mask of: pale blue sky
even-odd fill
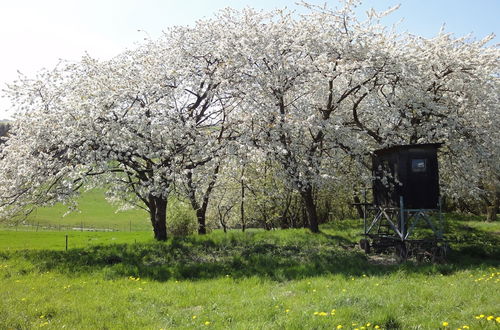
[[[212,16],[214,12],[225,7],[242,8],[248,6],[261,9],[281,8],[286,6],[290,8],[296,8],[295,1],[279,0],[105,0],[1,0],[0,4],[0,90],[8,82],[17,78],[17,69],[30,76],[43,67],[53,67],[59,59],[76,60],[86,51],[92,56],[100,58],[109,58],[144,38],[144,32],[138,32],[139,29],[145,31],[153,38],[159,36],[162,30],[168,26],[192,24],[196,19]],[[442,24],[446,23],[446,30],[460,36],[471,33],[479,40],[491,33],[499,34],[500,0],[365,0],[359,10],[362,14],[371,7],[381,10],[401,3],[400,9],[386,20],[387,24],[403,19],[400,29],[429,38],[437,34]],[[0,119],[8,117],[9,103],[4,99],[0,99]],[[338,1],[320,1],[314,0],[309,2],[319,4],[326,2],[330,5],[335,6]],[[493,41],[498,44],[499,36]]]

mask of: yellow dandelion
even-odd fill
[[[489,322],[490,321],[494,319],[494,318],[495,317],[491,315],[486,318]]]
[[[22,298],[21,301],[26,301],[26,298]]]
[[[464,329],[468,329],[471,328],[467,325],[463,325],[462,328]]]
[[[365,325],[368,327],[372,326],[371,325],[371,323],[369,322]]]
[[[285,313],[289,313],[290,311],[291,310],[287,309],[286,308]]]
[[[337,328],[338,329],[342,329],[343,327],[341,324],[337,325],[336,329]]]
[[[211,324],[211,322],[209,321],[205,321],[204,324],[205,325],[207,326]]]
[[[312,292],[316,292],[316,289],[313,289]]]
[[[318,312],[314,312],[313,315],[318,315],[320,313]]]
[[[321,312],[317,315],[322,316],[326,316],[329,315],[325,312]]]
[[[449,323],[445,321],[443,323],[442,321],[442,326],[447,327],[448,327]]]
[[[496,319],[495,319],[497,323],[500,323],[500,317],[496,317]]]
[[[40,318],[41,319],[45,318],[45,315],[40,315],[39,319]]]
[[[376,329],[380,329],[380,326],[376,325],[373,327]]]
[[[352,325],[352,326],[356,326],[358,324],[353,322]]]

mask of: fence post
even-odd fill
[[[68,236],[66,233],[65,238],[65,251],[69,250],[68,249]]]

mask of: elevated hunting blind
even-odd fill
[[[426,256],[434,260],[443,257],[445,250],[442,243],[442,232],[443,226],[440,206],[439,187],[438,156],[439,143],[427,144],[401,145],[378,150],[373,153],[372,163],[373,185],[373,204],[359,203],[364,206],[364,234],[366,238],[360,241],[360,246],[368,253],[372,246],[378,253],[394,248],[398,257],[404,260],[413,255],[419,258]],[[415,231],[419,223],[426,224],[433,234],[431,238],[415,238]],[[373,212],[373,217],[369,223],[367,216],[368,208]]]
[[[373,187],[374,204],[389,207],[399,207],[401,196],[403,199],[405,208],[412,209],[437,209],[439,202],[439,180],[437,154],[438,149],[441,144],[422,144],[420,145],[405,145],[392,147],[375,151],[372,162],[372,168],[374,180]]]

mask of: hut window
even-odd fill
[[[412,172],[426,172],[426,159],[412,159]]]

